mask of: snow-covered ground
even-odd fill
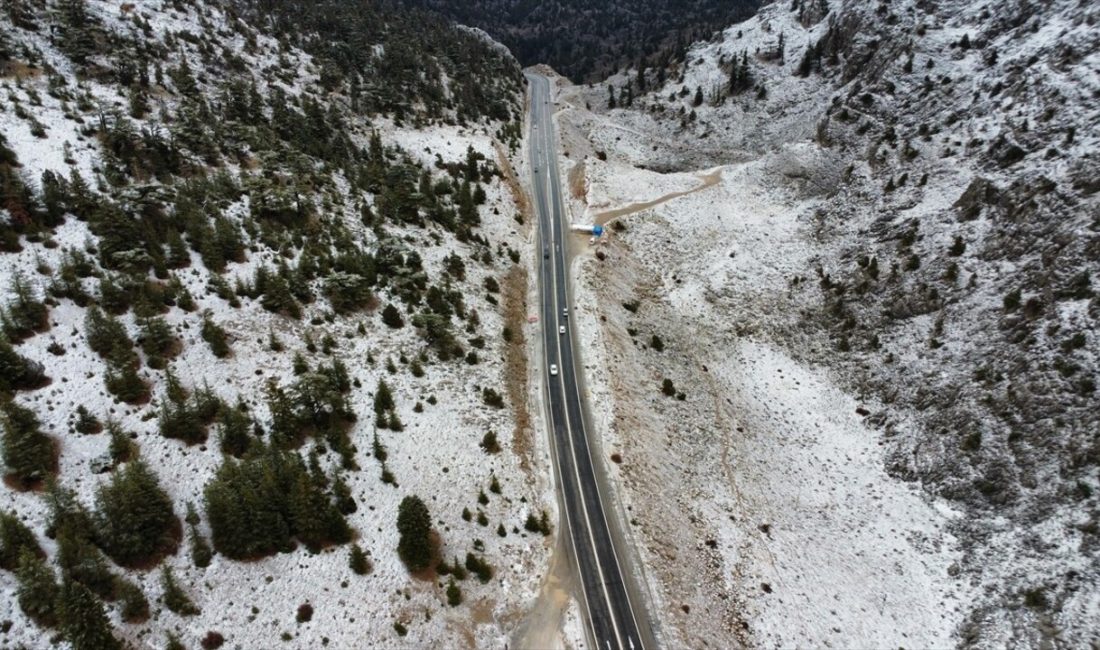
[[[312,366],[342,359],[354,383],[348,402],[360,418],[350,432],[362,470],[345,475],[359,509],[347,519],[374,566],[371,575],[357,576],[348,567],[348,545],[313,554],[303,549],[254,562],[234,562],[217,555],[206,570],[192,566],[186,536],[179,552],[165,560],[202,613],[185,619],[159,607],[160,573],[112,569],[138,583],[153,604],[154,617],[138,626],[121,622],[116,606],[107,608],[118,635],[138,647],[163,647],[166,631],[176,631],[187,647],[195,647],[210,629],[224,634],[228,647],[501,647],[518,626],[538,591],[550,555],[550,539],[523,530],[528,513],[555,512],[545,440],[526,431],[535,449],[517,450],[512,443],[516,422],[513,404],[497,410],[484,404],[480,388],[491,387],[505,395],[504,308],[489,302],[483,283],[491,275],[502,281],[510,261],[505,251],[518,251],[521,265],[530,262],[530,233],[516,224],[517,207],[506,183],[498,177],[485,185],[487,200],[480,208],[482,230],[496,256],[492,266],[473,261],[473,245],[458,242],[441,228],[392,227],[390,232],[420,254],[430,278],[441,276],[444,256],[454,252],[466,260],[466,306],[477,310],[486,343],[478,364],[427,361],[423,378],[413,377],[408,364],[426,345],[411,326],[393,331],[382,323],[379,309],[326,320],[327,302],[320,300],[297,321],[271,314],[251,299],[234,309],[209,288],[210,275],[197,255],[178,275],[197,301],[197,311],[170,310],[164,317],[181,338],[182,352],[169,366],[186,388],[208,386],[229,404],[244,401],[261,423],[268,417],[264,390],[269,381],[290,384],[292,356],[300,352]],[[163,397],[164,373],[146,368],[139,372],[154,387],[151,403],[134,406],[119,403],[106,393],[103,378],[107,365],[89,349],[85,339],[85,309],[63,299],[50,310],[51,328],[17,347],[21,355],[44,364],[52,384],[15,398],[40,416],[43,431],[60,443],[60,485],[74,490],[86,506],[109,474],[93,475],[89,463],[107,450],[107,434],[81,436],[70,429],[74,411],[81,404],[103,421],[110,417],[135,434],[140,452],[170,494],[181,517],[188,501],[202,510],[202,489],[222,460],[213,427],[208,444],[192,447],[159,436],[155,417]],[[65,146],[83,177],[94,185],[103,165],[96,140],[81,135],[62,104],[47,93],[45,76],[0,79],[6,93],[27,105],[32,90],[42,99],[33,112],[49,137],[32,136],[29,121],[15,116],[8,101],[0,117],[0,130],[23,165],[22,173],[34,185],[46,169],[68,178]],[[442,542],[443,559],[461,559],[476,546],[495,570],[490,584],[463,581],[464,604],[449,608],[440,581],[412,578],[397,557],[396,509],[402,498],[412,493],[424,498]],[[438,126],[420,131],[381,120],[376,124],[387,146],[399,146],[431,170],[437,155],[446,163],[462,163],[470,146],[496,165],[498,146],[489,130],[476,127]],[[22,252],[0,254],[0,301],[7,304],[15,272],[23,273],[42,297],[48,281],[36,268],[58,269],[65,250],[82,250],[93,240],[86,224],[69,219],[47,243],[25,243]],[[6,647],[44,647],[53,633],[26,620],[15,600],[16,576],[0,571],[0,618],[13,623],[0,644]],[[397,485],[383,484],[379,462],[371,457],[374,390],[381,379],[391,385],[404,431],[378,431]],[[154,34],[185,30],[202,34],[204,20],[224,29],[225,16],[205,5],[199,13],[139,5],[136,10],[150,21]],[[57,549],[43,534],[47,508],[41,494],[4,488],[0,490],[0,509],[15,512],[33,528],[51,557]],[[206,309],[228,333],[233,356],[218,360],[200,337],[201,315]],[[244,263],[230,263],[224,277],[232,287],[235,277],[249,281],[260,262],[275,263],[275,253],[250,251]],[[297,66],[291,92],[308,92],[314,78],[309,56],[292,49],[280,55]],[[130,29],[114,4],[92,0],[89,9],[111,29]],[[259,35],[257,50],[249,60],[257,70],[280,58],[278,42]],[[86,81],[87,88],[106,106],[124,106],[126,99],[110,87]],[[372,244],[350,202],[341,208],[348,228]],[[62,74],[71,74],[46,38],[31,37]],[[318,344],[328,335],[337,342],[332,356],[306,350],[306,335]],[[488,455],[478,445],[489,430],[497,433],[503,452]],[[296,624],[294,614],[303,602],[314,606],[313,621]],[[496,476],[502,491],[479,506],[478,496]],[[486,527],[460,517],[466,507],[489,517]],[[277,336],[287,348],[279,353],[268,349],[269,335]],[[339,464],[334,451],[321,458],[325,470]],[[133,338],[138,331],[133,314],[122,317]],[[247,205],[237,204],[226,213],[247,215]],[[46,351],[53,342],[65,348],[61,357]],[[238,37],[222,45],[240,49],[244,40]],[[407,626],[407,637],[395,633],[395,622]],[[205,519],[199,529],[210,538]],[[94,295],[95,281],[84,281]]]
[[[815,646],[948,646],[972,596],[965,582],[948,571],[960,552],[945,525],[959,513],[886,475],[876,433],[855,410],[865,405],[843,391],[829,371],[794,360],[768,340],[769,306],[780,307],[773,294],[786,292],[786,277],[813,252],[801,243],[800,202],[763,182],[765,162],[724,168],[722,183],[627,218],[627,234],[613,234],[606,261],[583,257],[576,297],[579,318],[586,341],[585,366],[593,403],[607,405],[597,416],[606,455],[620,454],[621,464],[609,463],[631,520],[662,621],[663,641],[671,645],[758,644],[768,647]],[[683,402],[660,393],[665,376],[686,396]],[[634,299],[641,303],[635,315],[622,306]],[[653,351],[651,336],[659,336],[665,350]]]
[[[1100,559],[1095,550],[1097,468],[1068,459],[1062,444],[1087,452],[1095,397],[1034,404],[1037,412],[1009,415],[1015,387],[1029,386],[1029,395],[1059,394],[1052,377],[1020,375],[1007,394],[967,390],[983,359],[999,368],[1048,369],[1058,356],[1000,341],[1002,298],[1014,285],[1057,304],[1044,315],[1045,335],[1093,329],[1096,300],[1050,298],[1060,280],[1039,284],[1025,269],[1038,267],[1038,251],[1064,250],[1059,278],[1091,268],[1086,244],[1063,250],[1054,243],[1095,241],[1095,229],[1078,209],[1037,211],[1025,233],[1001,213],[960,220],[956,203],[975,177],[991,178],[1005,204],[1028,201],[1028,179],[1055,178],[1058,188],[1083,187],[1072,175],[1096,156],[1094,136],[1064,138],[1041,159],[1025,128],[1011,130],[1007,113],[1034,125],[1057,115],[1062,133],[1095,121],[1095,106],[1082,99],[1099,87],[1090,56],[1049,64],[1048,86],[1029,92],[1016,75],[1031,54],[1051,57],[1052,37],[1089,52],[1088,9],[1063,1],[1031,17],[1021,4],[1004,17],[989,3],[947,3],[928,11],[908,1],[887,9],[889,20],[861,3],[830,3],[828,18],[801,21],[790,3],[776,3],[710,42],[695,44],[665,87],[635,97],[633,108],[607,110],[608,84],[623,88],[635,71],[586,88],[561,83],[559,117],[574,221],[615,214],[601,259],[578,238],[576,303],[594,416],[667,644],[672,646],[901,647],[1095,645],[1100,591]],[[794,74],[805,50],[835,29],[843,77]],[[758,85],[735,97],[720,98],[734,59],[746,53]],[[982,465],[957,442],[977,425],[985,432],[981,464],[1008,446],[1009,458]],[[1031,148],[1018,167],[995,159],[998,133]],[[1019,502],[986,501],[969,485],[1013,487],[1014,471],[1021,481]],[[862,267],[876,255],[886,281],[861,287]],[[1095,355],[1086,349],[1072,357],[1086,377],[1097,378]],[[1057,433],[1032,436],[1034,425],[1064,419],[1074,422]],[[885,25],[924,24],[911,45]],[[1051,86],[1076,108],[1069,114],[1050,110]],[[934,310],[915,307],[932,286],[944,298]],[[787,45],[785,62],[770,57],[782,34]],[[991,35],[968,54],[957,42]],[[1018,84],[1005,100],[993,99],[1002,84]],[[1087,188],[1078,200],[1094,211],[1095,195]],[[908,46],[915,56],[914,73],[903,71]],[[683,399],[661,394],[666,377]],[[866,37],[878,20],[888,36]],[[958,236],[967,252],[947,254]],[[911,247],[904,243],[906,228],[918,233]],[[946,90],[929,92],[929,77]]]

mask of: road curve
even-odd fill
[[[570,304],[567,277],[566,228],[553,127],[549,80],[542,75],[528,73],[530,96],[530,151],[534,200],[539,222],[540,315],[542,327],[549,418],[564,512],[563,521],[576,564],[587,631],[595,647],[601,650],[640,650],[651,645],[652,633],[644,616],[645,610],[632,603],[615,543],[605,512],[611,508],[601,495],[587,438],[573,350],[573,328],[564,311]],[[552,365],[558,368],[557,374],[550,373]]]

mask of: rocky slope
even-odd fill
[[[0,610],[2,646],[43,647],[57,637],[77,648],[132,647],[304,647],[500,645],[514,631],[546,563],[554,503],[541,479],[546,459],[529,426],[523,328],[528,230],[510,160],[521,160],[522,77],[515,61],[486,37],[427,18],[340,3],[224,2],[111,3],[92,0],[6,2],[0,25],[0,395],[5,485],[0,488]],[[410,515],[398,531],[398,505],[414,495],[426,505],[428,516]],[[351,29],[355,51],[337,45]]]
[[[708,616],[725,611],[731,640],[769,645],[808,643],[995,646],[1093,643],[1100,570],[1096,546],[1098,468],[1097,351],[1098,111],[1098,9],[1082,2],[796,2],[769,4],[758,16],[688,50],[687,65],[667,72],[668,84],[643,92],[632,73],[565,93],[575,107],[562,115],[579,220],[619,219],[624,229],[585,271],[602,308],[598,350],[613,376],[653,376],[649,386],[619,387],[605,442],[622,453],[624,490],[654,571],[657,600],[669,611],[671,639],[690,638]],[[714,187],[662,203],[661,198],[699,185],[702,171],[722,175]],[[661,378],[670,378],[685,402],[660,397]],[[684,575],[712,574],[709,584],[682,585]],[[677,497],[662,496],[671,481],[684,483]],[[913,613],[923,608],[942,612],[931,620]],[[863,539],[877,520],[887,527]]]

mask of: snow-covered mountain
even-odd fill
[[[594,367],[608,366],[591,385],[608,403],[604,443],[623,460],[617,471],[671,642],[766,645],[913,646],[1094,645],[1100,582],[1097,542],[1100,436],[1097,275],[1100,270],[1100,103],[1100,9],[1088,2],[855,2],[796,0],[772,3],[752,19],[688,50],[686,64],[640,82],[634,69],[592,86],[562,88],[569,105],[561,117],[577,220],[611,222],[611,244],[583,263],[590,331]],[[716,615],[727,622],[720,636],[709,636]],[[638,387],[620,377],[650,377]]]
[[[0,355],[5,486],[0,489],[0,616],[5,647],[44,647],[59,636],[76,648],[131,647],[289,647],[500,646],[512,633],[539,585],[555,520],[544,447],[528,412],[526,312],[530,217],[511,162],[521,160],[522,76],[515,60],[483,36],[423,15],[387,12],[371,3],[173,2],[110,3],[99,0],[12,0],[0,20]]]

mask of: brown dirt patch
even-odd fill
[[[531,456],[533,445],[533,433],[527,400],[528,386],[528,372],[525,336],[527,302],[527,270],[524,266],[514,265],[503,278],[502,292],[505,324],[513,333],[513,338],[505,347],[505,382],[509,399],[515,410],[515,426],[512,437],[513,451],[519,456],[521,468],[527,473],[531,473]],[[530,199],[519,180],[502,144],[497,141],[496,146],[498,165],[509,188],[517,210],[523,216],[523,232],[528,234],[534,223],[534,216]]]
[[[499,142],[494,142],[497,154],[497,161],[505,182],[509,189],[517,209],[523,220],[524,233],[528,232],[534,218],[530,200],[518,178],[507,155],[505,147]]]
[[[527,271],[525,267],[514,265],[505,276],[502,291],[504,302],[504,313],[505,323],[513,333],[513,338],[505,347],[505,382],[509,399],[515,410],[515,426],[512,437],[513,451],[519,456],[521,468],[529,474],[531,470],[531,456],[533,444],[533,435],[530,414],[527,401],[528,385],[528,373],[525,334],[527,303]]]
[[[10,60],[0,64],[0,76],[5,77],[13,77],[20,80],[42,76],[43,72],[41,68],[31,66],[21,61]]]
[[[615,219],[642,211],[674,199],[701,191],[718,183],[722,177],[721,169],[708,174],[699,174],[700,186],[684,191],[671,193],[650,201],[632,204],[622,207],[602,212],[596,215],[595,223],[606,226]]]
[[[572,198],[585,203],[587,196],[585,178],[586,170],[584,160],[575,165],[569,170],[567,178]]]

